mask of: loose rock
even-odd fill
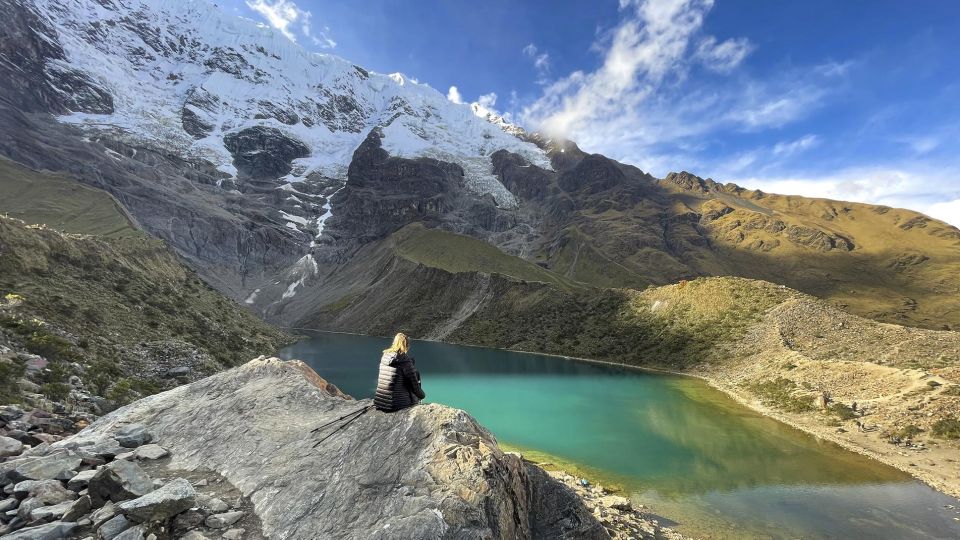
[[[79,467],[82,459],[73,452],[67,451],[36,457],[25,457],[0,465],[0,472],[6,472],[6,476],[14,481],[29,480],[57,479],[69,475],[68,478],[73,476],[73,471]],[[31,450],[32,455],[39,454],[44,451],[36,448]]]
[[[120,512],[137,522],[160,521],[175,515],[192,507],[195,501],[195,491],[190,482],[182,478],[176,478],[158,489],[138,498],[122,502],[118,506]]]
[[[139,525],[129,528],[118,535],[112,540],[145,540],[145,536],[147,529],[146,525]]]
[[[101,525],[97,531],[98,537],[102,540],[112,540],[122,532],[134,525],[122,515],[117,515],[112,518]]]
[[[18,455],[23,451],[23,443],[18,440],[5,436],[0,436],[0,458]]]
[[[92,508],[91,498],[87,495],[84,495],[75,500],[63,515],[62,518],[65,521],[77,521],[82,517],[90,512]]]
[[[75,523],[56,521],[51,523],[28,528],[20,530],[4,537],[4,540],[61,540],[70,536],[70,534],[76,527]]]
[[[69,480],[67,486],[71,491],[79,491],[87,487],[91,479],[97,474],[97,470],[92,470],[82,471]]]
[[[118,502],[143,496],[153,490],[153,482],[140,467],[134,463],[123,461],[115,461],[100,468],[89,482],[88,489],[95,507],[107,500]]]
[[[225,540],[241,540],[246,529],[240,528],[236,528],[234,529],[230,529],[225,532],[220,537]]]
[[[233,512],[229,512],[211,515],[205,520],[205,524],[209,527],[214,528],[225,528],[240,520],[245,514],[243,511],[235,511]]]
[[[119,445],[128,448],[134,448],[148,443],[152,440],[152,436],[147,430],[146,425],[135,423],[123,427],[113,435]]]
[[[134,457],[143,460],[151,460],[160,459],[170,454],[167,450],[156,444],[147,444],[138,448],[134,452]]]

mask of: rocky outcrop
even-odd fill
[[[260,358],[248,364],[137,402],[104,416],[78,435],[51,446],[52,455],[71,456],[87,449],[115,445],[118,432],[140,423],[156,443],[171,452],[164,465],[173,471],[211,470],[223,476],[248,500],[265,536],[287,538],[608,538],[604,529],[572,491],[516,455],[501,452],[494,437],[465,412],[432,403],[391,414],[370,410],[350,423],[342,417],[369,406],[369,400],[353,401],[299,362]],[[194,495],[189,485],[173,479],[161,488],[142,495],[112,489],[121,500],[110,502],[125,518],[114,525],[122,529],[155,517],[183,511]],[[206,527],[231,527],[231,511],[206,516]],[[133,462],[102,473],[106,477],[125,475],[128,485],[134,484]]]
[[[256,178],[277,178],[290,172],[292,168],[291,162],[295,159],[310,156],[309,148],[301,142],[286,135],[278,129],[264,126],[255,126],[224,136],[224,144],[233,156],[233,163],[241,175]]]
[[[457,165],[427,158],[407,159],[392,157],[382,148],[381,142],[383,135],[379,128],[371,131],[355,152],[348,171],[348,180],[342,191],[333,200],[333,215],[327,223],[325,229],[329,238],[339,243],[341,248],[369,242],[382,237],[416,220],[437,221],[454,208],[455,200],[463,189],[463,169]]]
[[[0,15],[5,23],[0,26],[0,58],[5,59],[0,64],[0,76],[4,81],[4,97],[22,110],[60,113],[77,112],[104,114],[113,112],[113,97],[84,73],[69,67],[64,50],[57,41],[55,30],[32,9],[18,2],[3,2],[0,6]]]

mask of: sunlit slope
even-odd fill
[[[663,285],[701,276],[738,276],[775,282],[814,295],[857,314],[882,321],[936,329],[960,327],[960,229],[912,211],[881,206],[792,196],[773,195],[697,177],[688,173],[671,173],[662,181],[597,155],[581,155],[575,166],[558,160],[554,154],[559,173],[539,172],[544,194],[527,201],[553,216],[544,244],[531,258],[566,278],[598,286],[642,288],[648,285]],[[503,167],[501,172],[515,190],[531,177],[530,168]]]

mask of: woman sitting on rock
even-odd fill
[[[374,405],[379,410],[387,412],[397,411],[415,405],[426,396],[421,388],[420,375],[415,366],[413,357],[408,355],[409,349],[409,339],[404,333],[397,333],[393,340],[392,346],[384,350],[380,361],[378,381]]]

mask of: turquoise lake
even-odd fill
[[[820,440],[751,411],[696,379],[534,354],[416,341],[411,352],[422,375],[427,400],[466,410],[494,433],[502,446],[518,449],[536,461],[544,460],[605,485],[616,486],[682,532],[702,538],[941,538],[960,539],[960,513],[946,505],[960,506],[957,499],[939,493],[902,472]],[[385,338],[316,332],[278,353],[283,358],[304,360],[323,377],[357,398],[373,397],[380,351],[389,344]]]

